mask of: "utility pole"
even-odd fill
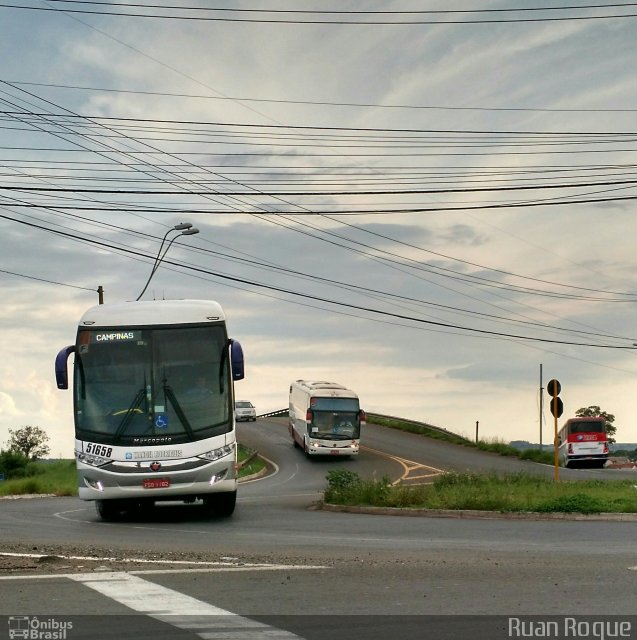
[[[542,444],[543,440],[542,436],[543,432],[543,380],[542,369],[543,365],[540,363],[540,392],[539,415],[539,426],[540,430],[539,435],[539,445],[541,451],[542,449]]]
[[[98,304],[104,304],[104,291],[103,286],[99,285],[97,290],[98,296]]]
[[[476,421],[475,439],[476,443],[477,444],[479,440],[478,434],[479,428],[479,421]]]

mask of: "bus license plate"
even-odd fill
[[[170,485],[170,478],[152,478],[150,479],[143,479],[143,487],[147,489],[162,488],[168,488]]]

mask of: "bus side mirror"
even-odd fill
[[[244,379],[244,360],[243,351],[241,345],[238,341],[231,339],[230,342],[231,359],[232,375],[234,381]]]
[[[75,352],[75,345],[64,347],[57,355],[55,361],[55,374],[58,389],[68,389],[68,376],[67,363],[69,355]]]

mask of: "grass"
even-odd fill
[[[367,414],[367,422],[422,435],[432,438],[447,441],[454,444],[469,445],[473,444],[468,439],[449,432],[439,430],[424,423],[396,418],[390,418],[381,416],[374,414]]]
[[[5,480],[0,483],[0,496],[28,494],[54,494],[60,496],[66,496],[77,495],[77,482],[74,460],[58,460],[54,461],[41,461],[29,463],[26,471],[28,476]]]
[[[262,458],[257,455],[257,452],[238,444],[238,451],[239,478],[246,477],[257,473],[265,469],[266,465]]]
[[[463,446],[474,447],[480,450],[495,453],[504,456],[516,457],[525,460],[548,464],[554,464],[554,452],[537,449],[530,449],[520,450],[496,439],[490,441],[480,440],[476,442],[464,437],[431,426],[424,423],[396,418],[388,418],[369,413],[366,420],[371,423],[413,433]]]
[[[52,494],[58,496],[72,496],[77,495],[77,481],[75,460],[57,460],[55,461],[38,461],[29,463],[26,472],[27,476],[0,481],[0,496],[34,494]],[[239,469],[239,478],[251,475],[264,468],[265,464],[258,456],[254,456],[254,452],[238,444],[238,458],[239,464],[252,456],[252,459]]]
[[[336,469],[327,474],[328,486],[325,492],[325,502],[343,505],[389,507],[420,509],[481,510],[504,512],[562,512],[591,514],[596,513],[637,513],[637,488],[633,481],[595,481],[557,482],[542,477],[521,473],[499,476],[495,474],[479,475],[475,474],[446,473],[437,477],[432,484],[417,486],[392,486],[388,478],[380,480],[364,480],[350,470]]]

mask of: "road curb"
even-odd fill
[[[269,473],[267,466],[255,473],[246,476],[238,477],[237,480],[239,484],[249,481],[255,480],[261,478]]]
[[[571,513],[507,512],[484,511],[478,510],[453,510],[419,509],[338,505],[326,503],[321,503],[313,506],[316,510],[375,515],[384,515],[410,517],[449,518],[462,519],[495,519],[518,520],[555,520],[578,521],[616,521],[637,522],[637,513],[599,513],[593,514]]]

